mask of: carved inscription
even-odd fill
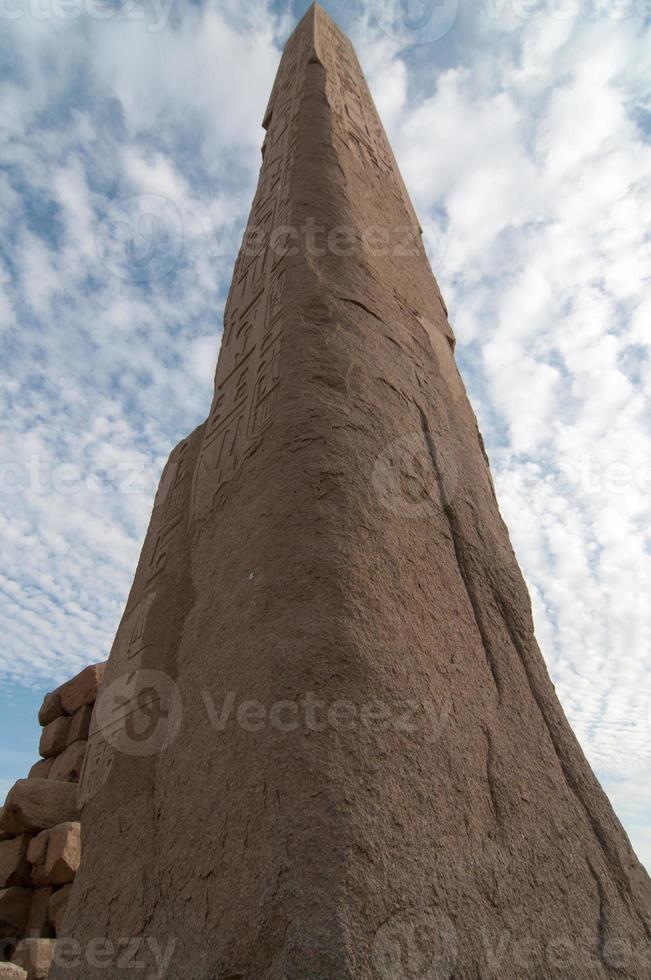
[[[390,146],[367,84],[351,45],[345,37],[337,32],[330,23],[322,23],[319,32],[321,45],[328,50],[325,60],[328,66],[327,77],[328,98],[336,119],[336,135],[357,158],[365,174],[365,179],[390,181],[393,195],[409,213],[403,188],[398,177]]]
[[[273,418],[280,386],[280,355],[283,331],[283,305],[286,280],[285,257],[290,220],[290,180],[297,143],[296,120],[299,108],[301,74],[307,64],[306,37],[298,37],[286,50],[266,118],[267,133],[263,150],[263,162],[258,186],[225,311],[223,340],[216,377],[216,389],[196,470],[193,497],[193,515],[200,517],[221,505],[225,498],[225,488],[258,447]]]
[[[159,492],[163,499],[155,506],[162,509],[160,528],[156,538],[146,571],[146,580],[147,586],[165,570],[169,554],[177,539],[184,514],[183,504],[187,490],[187,485],[190,475],[188,464],[188,451],[189,443],[186,439],[179,449],[176,460],[173,462],[171,472],[167,474]]]

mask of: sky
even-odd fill
[[[489,451],[502,511],[532,596],[538,638],[569,720],[643,861],[651,869],[651,413],[647,394],[651,389],[651,0],[326,0],[323,5],[353,39],[413,200],[458,341],[457,358]],[[37,758],[37,712],[43,693],[91,662],[106,659],[130,587],[162,465],[173,446],[207,416],[226,295],[260,166],[261,121],[284,42],[308,2],[148,0],[0,0],[0,636],[0,798]]]

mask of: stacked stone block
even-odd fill
[[[85,756],[92,712],[106,664],[88,666],[74,678],[46,696],[38,715],[42,731],[39,748],[41,759],[31,768],[28,778],[19,780],[10,791],[0,813],[0,980],[41,980],[47,976],[54,953],[57,934],[61,934],[66,905],[81,858],[80,826],[77,805],[77,787]]]

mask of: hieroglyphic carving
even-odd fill
[[[406,213],[408,206],[385,133],[351,45],[317,8],[311,12],[286,49],[265,118],[266,134],[261,172],[252,210],[236,265],[224,317],[224,335],[216,376],[214,397],[195,474],[193,498],[193,517],[203,516],[226,500],[225,488],[246,461],[256,451],[273,416],[281,381],[282,314],[286,272],[284,231],[290,234],[301,231],[291,228],[290,182],[298,137],[296,123],[306,70],[316,62],[325,70],[326,93],[333,110],[334,134],[358,158],[360,179],[394,195]],[[164,538],[160,546],[164,554],[166,543]]]
[[[395,162],[388,140],[368,86],[352,46],[348,39],[338,31],[333,24],[324,19],[319,28],[319,42],[322,60],[326,65],[326,86],[328,97],[334,116],[336,138],[354,154],[362,168],[365,181],[372,181],[386,192],[387,182],[391,193],[399,203],[409,221],[417,225],[417,220]]]
[[[247,228],[235,268],[234,277],[224,316],[224,333],[217,371],[215,394],[196,471],[193,498],[193,513],[196,518],[220,505],[224,498],[224,489],[244,463],[258,448],[264,433],[272,421],[280,384],[280,354],[282,339],[282,312],[286,276],[285,261],[290,220],[290,180],[297,143],[296,120],[300,105],[301,77],[308,60],[305,48],[310,39],[299,34],[286,51],[265,120],[267,130],[259,182]]]
[[[77,802],[80,809],[96,795],[108,779],[112,767],[119,752],[134,756],[154,755],[155,751],[148,745],[165,713],[161,705],[161,694],[154,688],[127,682],[122,690],[131,692],[121,696],[119,686],[113,685],[113,691],[104,693],[102,703],[97,705],[93,717],[93,726],[90,733],[80,779]]]
[[[111,744],[107,733],[98,730],[90,734],[80,778],[77,801],[80,810],[95,796],[107,780],[115,758],[115,750]]]
[[[156,595],[156,591],[150,591],[140,601],[131,615],[128,626],[125,660],[132,670],[140,666],[143,655],[149,644],[146,631],[147,619]]]
[[[146,568],[145,577],[147,586],[164,571],[169,553],[174,544],[185,512],[183,504],[187,490],[187,484],[190,474],[188,463],[188,439],[178,449],[176,458],[171,465],[171,471],[165,475],[159,494],[160,500],[156,500],[155,511],[160,510],[161,515],[159,529]]]

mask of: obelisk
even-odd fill
[[[499,512],[481,437],[454,359],[454,335],[422,244],[418,222],[352,46],[318,5],[313,6],[288,42],[264,120],[266,132],[261,175],[226,309],[214,397],[207,422],[173,451],[162,480],[134,582],[96,707],[91,744],[81,785],[83,858],[66,917],[71,953],[53,969],[54,980],[166,975],[177,980],[410,980],[414,978],[649,977],[651,884],[567,723],[535,640],[529,598]]]

